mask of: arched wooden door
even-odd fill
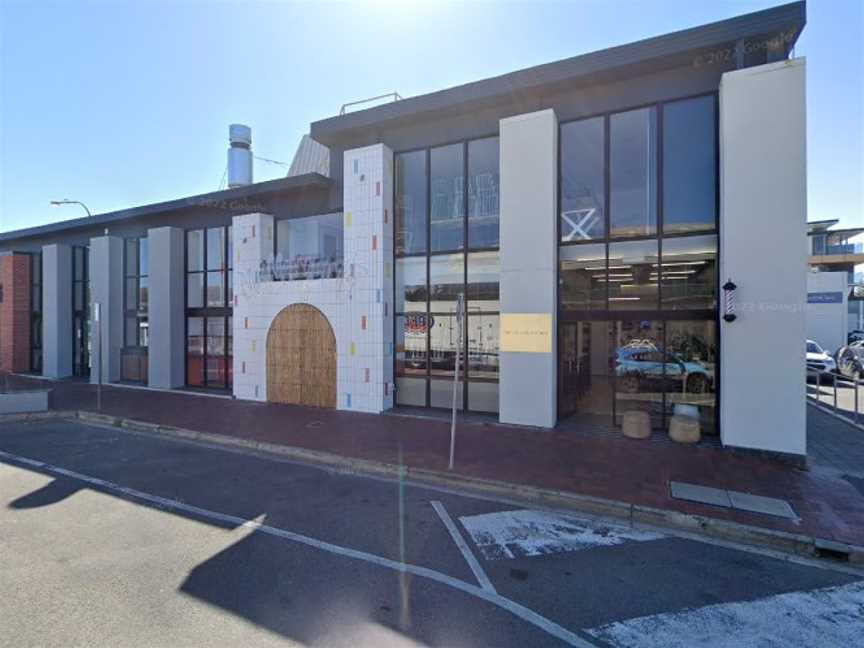
[[[336,372],[336,341],[331,327],[325,316],[318,309],[305,304],[294,304],[283,309],[273,321],[267,337],[267,393],[268,401],[331,408],[336,408],[337,377]]]

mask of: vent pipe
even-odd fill
[[[251,147],[251,128],[241,124],[230,124],[229,129],[229,137],[230,147],[228,151],[228,187],[232,188],[252,184],[253,180],[253,165]]]

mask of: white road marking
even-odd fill
[[[432,500],[431,505],[439,516],[480,584],[482,588],[496,594],[496,590],[459,531],[441,502]]]
[[[663,538],[658,533],[590,524],[562,515],[540,510],[515,510],[460,517],[461,522],[487,560],[532,556],[581,550],[601,546],[614,546],[629,541],[649,541]]]
[[[741,646],[759,646],[763,648],[777,648],[791,646],[811,646],[845,648],[861,644],[864,633],[864,580],[844,586],[782,594],[754,601],[718,604],[676,613],[666,613],[618,622],[588,630],[589,634],[614,646],[637,648],[688,648],[704,646],[715,648],[737,648]]]
[[[46,472],[75,479],[111,491],[122,493],[128,497],[151,503],[169,510],[181,511],[228,524],[257,531],[334,554],[370,563],[399,572],[405,572],[440,583],[491,603],[571,646],[582,648],[594,648],[594,644],[532,610],[496,593],[428,568],[403,563],[365,552],[336,545],[238,516],[221,513],[187,504],[180,501],[154,495],[39,461],[9,453],[0,450],[0,459],[6,459],[34,467]]]

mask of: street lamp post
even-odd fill
[[[91,213],[87,206],[82,202],[74,200],[64,199],[62,200],[54,200],[50,201],[50,204],[55,207],[68,204],[76,204],[81,206],[86,212],[88,217],[92,217]]]

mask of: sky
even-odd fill
[[[218,190],[225,171],[228,125],[237,122],[252,126],[254,154],[289,163],[300,139],[313,121],[337,114],[343,103],[394,91],[408,97],[782,4],[774,0],[574,0],[567,2],[435,2],[380,0],[349,2],[217,2],[212,0],[97,2],[43,2],[0,0],[0,232],[82,216],[77,206],[49,207],[49,200],[67,198],[85,202],[95,214]],[[809,0],[806,27],[794,55],[807,57],[808,181],[808,219],[839,218],[845,226],[864,225],[864,3],[860,0]],[[284,177],[285,168],[255,160],[255,181]]]

